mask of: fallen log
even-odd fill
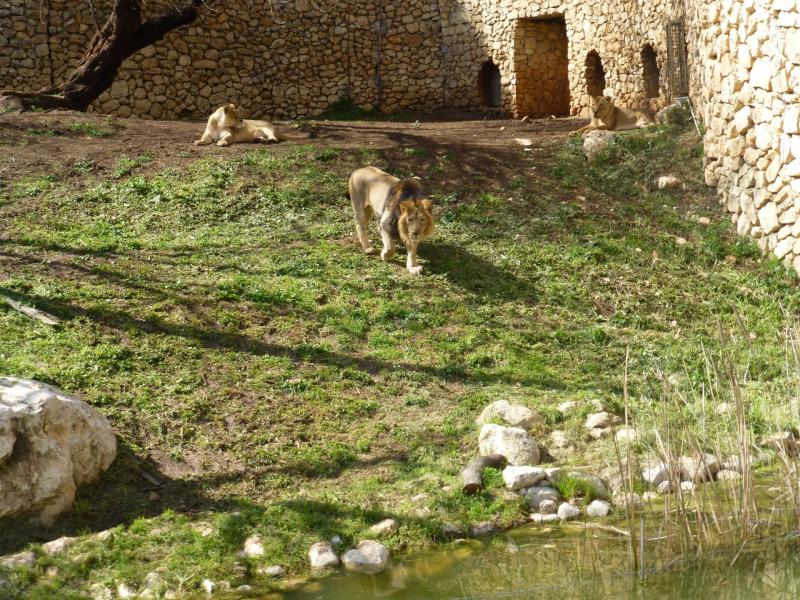
[[[503,469],[507,463],[506,458],[498,454],[481,456],[474,459],[468,463],[461,473],[464,484],[462,490],[467,494],[473,494],[480,490],[483,486],[481,472],[483,468],[488,467]]]

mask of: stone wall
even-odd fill
[[[754,236],[763,250],[774,254],[800,272],[800,100],[797,90],[800,85],[800,3],[795,0],[722,0],[708,3],[700,14],[702,32],[700,40],[705,65],[702,77],[707,85],[702,89],[703,114],[707,129],[705,137],[706,179],[709,184],[717,186],[723,203],[732,214],[740,234]]]

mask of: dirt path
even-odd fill
[[[227,148],[213,146],[196,147],[191,143],[202,132],[203,124],[194,122],[125,119],[70,112],[55,111],[47,113],[31,113],[0,116],[0,178],[23,175],[40,176],[44,173],[68,171],[77,165],[92,163],[95,174],[102,177],[105,171],[112,171],[120,158],[150,154],[155,157],[142,172],[157,172],[167,167],[178,168],[204,156],[217,155],[237,155],[252,149],[252,145],[242,144]],[[477,120],[475,115],[451,114],[438,115],[445,120],[408,122],[336,121],[309,121],[306,127],[317,132],[316,140],[305,139],[305,133],[283,127],[294,138],[274,147],[276,153],[285,152],[294,145],[309,143],[322,148],[352,149],[373,147],[377,150],[401,146],[454,154],[491,151],[518,151],[521,147],[515,138],[529,139],[533,153],[551,147],[583,123],[580,119],[544,119],[521,123],[515,120]]]

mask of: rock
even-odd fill
[[[217,587],[216,583],[208,579],[203,579],[201,586],[204,591],[209,595],[212,595],[215,591]]]
[[[770,448],[775,450],[790,457],[794,457],[798,456],[798,447],[795,439],[792,433],[787,431],[769,436],[762,440],[761,445],[763,447]],[[2,514],[2,510],[0,507],[0,514]]]
[[[525,138],[514,138],[515,142],[520,145],[525,147],[529,147],[533,145],[533,143],[531,139]]]
[[[261,540],[258,535],[249,536],[245,541],[244,546],[242,551],[242,555],[248,558],[260,557],[265,555],[265,549]]]
[[[558,510],[558,504],[555,500],[545,499],[539,503],[538,507],[539,513],[543,515],[556,514]]]
[[[285,576],[286,572],[282,566],[278,565],[272,565],[267,567],[262,571],[264,575],[274,578],[280,578]]]
[[[588,431],[587,435],[589,439],[598,440],[611,435],[612,429],[610,426],[605,428],[595,428]]]
[[[343,542],[340,536],[339,535],[335,535],[330,539],[330,543],[335,546],[340,546]]]
[[[680,484],[681,491],[686,492],[691,492],[695,489],[695,484],[691,481],[682,481]]]
[[[640,437],[641,437],[639,432],[637,429],[629,427],[621,427],[617,432],[615,438],[618,443],[633,443],[639,441]]]
[[[47,525],[72,505],[77,487],[95,480],[113,461],[116,455],[116,439],[106,418],[89,405],[45,384],[12,377],[0,377],[0,518],[25,514]],[[8,460],[13,453],[13,460]]]
[[[390,553],[387,547],[378,542],[370,540],[363,540],[358,544],[356,548],[349,550],[343,555],[342,561],[346,569],[353,571],[370,574],[377,573],[385,569],[389,562]]]
[[[524,429],[515,427],[508,427],[492,424],[485,424],[481,429],[479,436],[479,442],[480,454],[484,456],[495,454],[499,454],[505,457],[510,465],[518,466],[538,464],[540,458],[538,444],[530,438]]]
[[[546,478],[546,473],[544,469],[538,467],[518,466],[509,466],[504,469],[502,474],[505,485],[508,489],[515,490],[533,486]]]
[[[659,190],[670,189],[674,189],[679,187],[683,184],[680,179],[673,175],[666,175],[658,178],[657,185]]]
[[[734,413],[734,407],[731,403],[723,402],[718,404],[714,411],[719,415],[730,415]]]
[[[564,415],[568,415],[572,413],[581,406],[581,402],[572,400],[574,401],[565,401],[558,405],[557,410]]]
[[[552,447],[556,449],[566,449],[573,445],[570,440],[566,431],[559,430],[555,430],[551,432],[550,437]]]
[[[247,594],[253,592],[254,588],[251,586],[246,584],[242,584],[244,585],[237,586],[235,591],[241,594],[242,593]]]
[[[642,506],[643,502],[643,497],[636,493],[623,493],[614,496],[614,501],[616,505],[626,506],[630,505],[634,508],[638,508]]]
[[[575,518],[579,516],[581,511],[578,507],[574,506],[567,502],[562,502],[558,508],[557,514],[560,520],[570,520]]]
[[[42,545],[42,551],[48,555],[55,555],[63,553],[66,549],[77,541],[77,538],[65,536],[46,543]]]
[[[711,481],[720,469],[720,464],[718,459],[713,455],[706,453],[695,457],[683,456],[678,459],[679,467],[680,467],[683,480],[695,482]]]
[[[333,549],[331,542],[323,541],[312,545],[308,553],[310,565],[314,569],[321,569],[339,565],[339,559]]]
[[[114,600],[114,594],[112,590],[102,584],[98,583],[93,583],[89,588],[90,596],[92,600]]]
[[[535,513],[531,515],[531,520],[535,523],[542,523],[553,522],[561,520],[557,513],[545,514]]]
[[[152,600],[161,596],[166,585],[162,576],[157,570],[146,574],[141,591],[137,597],[141,599],[147,599]]]
[[[660,494],[667,494],[672,492],[672,483],[668,480],[664,480],[659,483],[656,487],[656,491]]]
[[[550,479],[556,484],[567,478],[580,483],[583,487],[587,489],[592,497],[596,499],[610,499],[611,495],[605,483],[600,477],[590,474],[578,471],[571,471],[561,470]]]
[[[457,524],[451,523],[443,523],[440,528],[442,535],[448,538],[463,538],[466,534],[466,530],[461,526]]]
[[[720,481],[737,480],[742,478],[742,475],[738,471],[732,470],[722,469],[716,473],[716,478]]]
[[[0,566],[8,568],[17,568],[24,567],[28,568],[33,567],[36,562],[36,557],[33,551],[24,551],[18,553],[0,558]]]
[[[138,595],[134,591],[130,589],[127,585],[123,583],[118,585],[117,590],[117,597],[121,599],[135,598]]]
[[[583,141],[582,150],[587,161],[592,162],[608,145],[611,139],[615,137],[614,133],[610,131],[600,130],[594,130],[584,134]]]
[[[520,491],[521,492],[528,506],[535,510],[539,508],[542,501],[549,500],[554,502],[558,502],[562,500],[561,494],[554,488],[546,486],[533,486]]]
[[[469,529],[469,533],[470,537],[476,538],[481,537],[485,537],[494,534],[497,530],[496,526],[491,522],[487,522],[474,523]]]
[[[670,471],[667,465],[662,462],[652,462],[646,465],[645,465],[642,471],[642,478],[644,481],[652,486],[656,487],[663,482],[670,480]]]
[[[524,406],[511,404],[504,400],[500,400],[491,403],[485,408],[477,420],[478,425],[483,425],[495,420],[500,420],[505,424],[512,427],[519,427],[527,430],[539,424],[543,423],[543,419],[540,414]]]
[[[645,491],[641,496],[642,501],[651,501],[657,498],[658,498],[658,493],[653,491]]]
[[[588,506],[586,510],[586,515],[593,517],[606,517],[610,510],[610,503],[600,500],[593,500]]]
[[[607,412],[597,412],[588,416],[585,423],[585,427],[587,430],[608,428],[619,421],[619,418]]]
[[[399,523],[394,519],[389,518],[381,521],[375,524],[369,528],[370,533],[378,535],[386,535],[394,533],[398,531],[399,527]]]

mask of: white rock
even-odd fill
[[[499,454],[505,457],[510,465],[518,466],[538,464],[540,456],[538,445],[522,428],[506,427],[494,424],[486,424],[481,428],[479,436],[479,444],[480,454],[484,456],[495,454]]]
[[[113,461],[116,455],[116,439],[106,418],[89,405],[45,384],[33,381],[11,377],[0,377],[0,517],[27,514],[47,525],[72,505],[77,487],[95,480]],[[7,460],[13,450],[15,459]]]
[[[638,508],[642,506],[643,500],[642,496],[636,493],[622,493],[615,496],[614,500],[616,505],[626,506],[630,505],[635,508]]]
[[[659,497],[658,496],[657,492],[651,491],[645,491],[641,496],[642,501],[650,501],[654,500]]]
[[[668,466],[662,462],[655,462],[647,465],[643,468],[642,475],[642,479],[647,483],[654,487],[659,485],[663,482],[668,481],[670,477],[670,472]]]
[[[55,555],[63,553],[66,549],[77,541],[77,538],[65,536],[46,543],[42,545],[42,551],[48,555]]]
[[[578,507],[572,505],[567,502],[562,502],[559,506],[557,514],[561,520],[568,520],[573,519],[579,516],[581,511]]]
[[[369,529],[370,533],[378,535],[385,535],[394,533],[398,531],[399,527],[399,523],[394,519],[389,518],[381,521],[373,525]]]
[[[363,573],[377,573],[385,569],[389,562],[389,550],[382,544],[378,542],[370,540],[363,540],[358,544],[356,548],[349,550],[343,555],[342,561],[346,569]]]
[[[571,401],[565,401],[558,405],[557,410],[563,414],[566,415],[570,414],[580,407],[581,403],[578,401],[573,400]]]
[[[551,443],[553,448],[562,449],[570,447],[572,444],[566,431],[560,430],[555,430],[551,432],[550,437]]]
[[[469,527],[469,535],[474,538],[478,538],[488,536],[494,534],[497,530],[495,524],[489,521],[485,521],[474,524]]]
[[[670,480],[666,480],[660,482],[656,487],[656,491],[660,494],[667,494],[672,492],[672,486]]]
[[[330,540],[330,543],[335,546],[340,546],[343,542],[340,536],[337,534],[338,535],[334,535]]]
[[[734,406],[730,403],[726,402],[722,402],[716,406],[715,411],[718,415],[728,415],[733,414],[734,410]]]
[[[556,514],[558,510],[558,504],[555,500],[545,499],[539,503],[538,509],[540,514],[545,515]]]
[[[216,589],[217,585],[212,581],[208,579],[203,579],[202,584],[201,583],[203,589],[208,595],[212,595]]]
[[[531,515],[531,520],[535,523],[545,523],[559,521],[560,519],[559,515],[556,513],[547,514],[535,513]]]
[[[593,517],[606,517],[610,510],[610,506],[607,502],[600,500],[593,500],[588,506],[586,510],[586,515]]]
[[[534,510],[539,509],[542,502],[548,500],[555,502],[558,502],[562,500],[561,494],[554,488],[546,486],[534,486],[521,491],[528,505]]]
[[[659,190],[679,188],[682,184],[680,179],[673,175],[666,175],[658,178],[657,185]]]
[[[118,585],[117,590],[117,594],[118,598],[122,599],[135,598],[137,595],[135,591],[131,590],[127,585],[123,583]]]
[[[499,420],[511,427],[519,427],[527,430],[543,422],[543,419],[540,414],[524,406],[511,404],[504,400],[500,400],[491,403],[483,410],[477,421],[480,426],[495,420]]]
[[[610,141],[615,136],[614,132],[602,130],[594,130],[584,134],[582,149],[584,155],[587,161],[593,161],[601,151],[607,147]]]
[[[641,437],[639,432],[637,429],[629,427],[621,427],[617,432],[615,437],[617,442],[624,443],[630,443],[637,442]]]
[[[695,486],[695,484],[691,481],[682,481],[680,485],[681,490],[684,492],[690,492],[694,490]]]
[[[114,600],[114,594],[112,590],[103,585],[99,583],[95,583],[89,586],[89,590],[90,596],[92,600]]]
[[[718,480],[722,481],[731,480],[736,480],[741,479],[742,475],[738,471],[732,470],[723,469],[718,472],[716,476]]]
[[[286,575],[286,571],[282,566],[278,565],[272,565],[263,569],[263,573],[269,577],[276,578],[280,578]]]
[[[308,555],[310,564],[312,568],[317,569],[332,567],[339,564],[339,559],[333,549],[331,542],[323,541],[314,544],[310,547]]]
[[[611,435],[612,431],[612,427],[606,427],[604,428],[598,428],[590,429],[587,434],[588,438],[598,440]]]
[[[585,427],[587,430],[608,428],[613,424],[619,421],[619,418],[605,411],[594,413],[588,416],[585,423]]]
[[[547,477],[546,473],[544,469],[538,467],[520,466],[507,466],[502,472],[504,483],[508,489],[515,490],[533,486]]]
[[[249,536],[245,541],[244,546],[242,551],[242,555],[248,558],[260,557],[265,555],[265,549],[260,537],[257,535]]]
[[[532,146],[533,143],[531,139],[527,138],[514,138],[515,142],[520,145],[523,146],[527,147]]]

